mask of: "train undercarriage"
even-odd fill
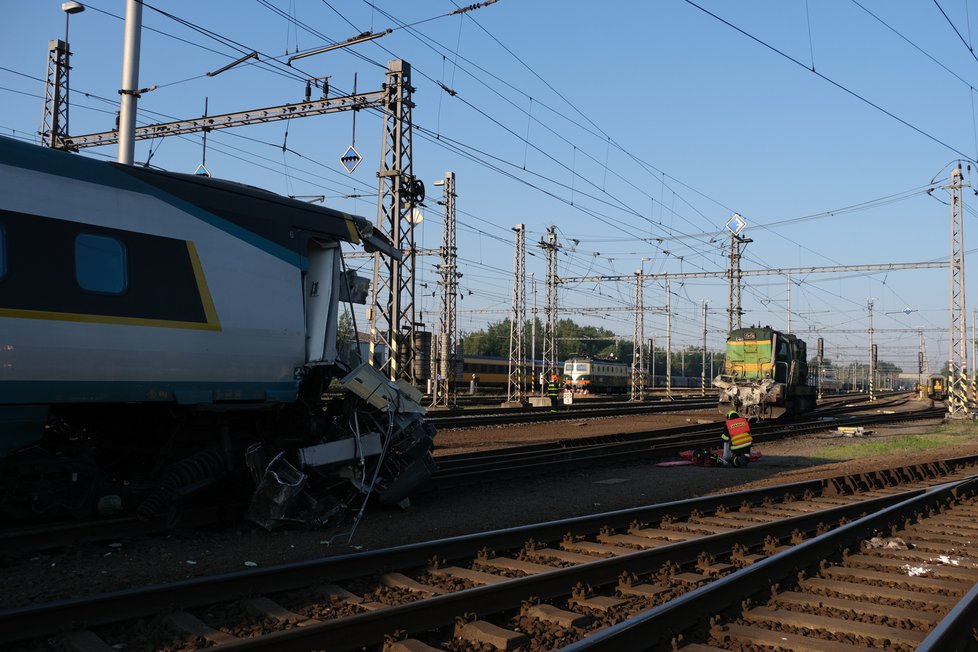
[[[406,504],[411,492],[429,479],[435,468],[431,453],[434,428],[423,420],[424,412],[407,388],[384,381],[388,396],[367,398],[355,379],[374,378],[376,371],[358,368],[330,387],[328,377],[305,384],[305,400],[284,404],[201,406],[103,404],[54,408],[40,442],[0,459],[0,518],[10,524],[125,515],[177,521],[182,507],[197,502],[224,504],[250,502],[247,518],[268,529],[289,523],[316,526],[338,524],[368,498],[383,504]]]

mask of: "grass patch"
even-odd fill
[[[813,457],[824,460],[837,461],[857,458],[904,454],[919,451],[946,447],[973,442],[978,435],[978,423],[968,420],[961,420],[940,425],[928,433],[895,436],[877,439],[873,437],[847,439],[845,444],[825,448],[815,453]]]

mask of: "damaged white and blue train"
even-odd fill
[[[347,390],[354,372],[337,360],[337,330],[340,301],[350,299],[349,273],[343,272],[341,242],[357,243],[390,257],[401,255],[368,220],[233,182],[100,161],[0,137],[0,516],[4,521],[132,512],[148,517],[167,513],[188,494],[248,486],[249,496],[267,475],[270,460],[295,464],[289,479],[291,495],[266,496],[265,525],[300,513],[303,520],[324,522],[341,514],[356,497],[370,494],[389,504],[401,502],[432,473],[432,428],[423,421],[423,409],[400,410]],[[384,381],[388,391],[410,403],[409,388]]]

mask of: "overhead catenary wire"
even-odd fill
[[[715,252],[709,253],[713,251],[713,248],[704,247],[702,251],[704,256],[715,255]],[[660,202],[660,209],[669,209],[668,197],[666,203]],[[662,233],[663,236],[668,237],[684,237],[681,235],[676,235],[674,231],[672,234],[668,235],[666,233]],[[319,162],[313,157],[309,157],[306,159],[314,164],[319,165]],[[563,199],[567,200],[566,194],[559,192],[554,193],[558,196],[562,196]],[[685,254],[684,260],[688,263],[690,258],[690,254]],[[471,160],[479,160],[478,152],[477,155]],[[298,156],[304,156],[299,152],[293,152]],[[604,263],[599,259],[596,261],[599,263]],[[576,190],[580,190],[580,186],[578,186]],[[596,262],[593,258],[590,262]],[[694,236],[697,234],[690,234],[690,236]],[[464,143],[460,145],[464,148]],[[602,184],[598,184],[598,189]],[[606,212],[601,210],[600,210],[597,212]],[[641,234],[647,237],[647,234]],[[291,172],[295,172],[294,168]],[[644,210],[643,213],[647,214]],[[551,183],[548,180],[547,183]],[[583,152],[583,148],[581,151]]]

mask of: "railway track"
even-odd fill
[[[483,391],[477,394],[458,393],[455,398],[456,405],[465,409],[492,408],[497,407],[507,400],[507,395],[503,393],[491,393],[487,391]],[[665,400],[680,400],[688,398],[701,398],[702,391],[698,388],[674,388],[668,394],[663,387],[650,388],[646,386],[645,390],[646,400],[652,401]],[[622,402],[626,400],[622,394],[616,395],[590,394],[582,395],[578,394],[574,396],[576,402],[589,403],[599,403]],[[422,404],[427,405],[433,401],[431,394],[425,394]],[[527,397],[536,396],[542,397],[546,395],[538,392],[524,392]],[[707,395],[716,397],[716,390],[712,388],[707,388]]]
[[[714,409],[717,403],[716,397],[710,398],[693,397],[660,402],[638,403],[623,401],[581,401],[568,408],[563,406],[556,412],[551,412],[547,407],[527,408],[486,408],[478,410],[467,410],[462,414],[450,414],[431,411],[425,419],[440,430],[460,428],[571,420],[586,418],[613,417],[692,410]]]
[[[430,482],[421,492],[445,492],[461,486],[468,486],[544,473],[565,473],[575,468],[642,463],[668,458],[691,448],[711,447],[717,443],[717,425],[710,424],[587,438],[497,449],[482,452],[437,457],[438,469]],[[46,524],[0,529],[0,552],[49,549],[84,541],[96,541],[164,531],[175,525],[170,517],[143,520],[133,516]],[[903,414],[877,414],[826,423],[823,419],[851,410],[848,401],[820,408],[814,421],[756,424],[753,431],[757,444],[844,425],[869,425],[908,419],[932,418],[941,414],[940,410]],[[178,522],[181,527],[199,527],[240,520],[247,508],[246,504],[236,502],[219,506],[187,507],[179,512]],[[873,404],[881,410],[898,405],[900,400]]]
[[[718,440],[718,424],[697,424],[673,428],[568,440],[437,457],[438,469],[429,484],[421,491],[445,491],[457,486],[551,472],[565,472],[581,466],[589,467],[640,463],[677,456],[680,452],[691,449],[716,447]],[[890,404],[879,404],[880,413],[845,416],[850,408],[844,404],[821,410],[807,418],[786,422],[759,423],[752,427],[753,440],[759,445],[793,436],[833,429],[840,426],[850,427],[880,425],[916,420],[940,418],[944,412],[941,407],[908,412],[891,412],[882,406],[894,407],[901,402],[894,399]]]
[[[621,622],[590,639],[582,640],[564,649],[578,651],[680,649],[698,650],[774,648],[816,652],[827,650],[859,650],[871,647],[922,652],[973,649],[976,645],[974,625],[978,612],[978,555],[973,542],[978,532],[978,478],[973,477],[920,492],[910,492],[899,502],[761,561],[700,591]]]
[[[935,640],[923,649],[960,649],[958,636],[970,636],[978,561],[972,541],[978,534],[978,458],[971,457],[650,506],[518,528],[139,589],[0,612],[0,644],[28,647],[39,641],[83,650],[137,650],[210,644],[224,650],[386,649],[394,652],[492,645],[501,649],[742,649],[745,640],[782,649],[858,649],[872,644],[905,650]]]
[[[578,401],[568,408],[562,406],[555,414],[545,407],[525,408],[501,408],[497,406],[488,406],[466,409],[463,413],[430,411],[425,419],[441,430],[448,429],[556,421],[673,412],[692,410],[714,409],[718,403],[714,394],[705,398],[700,396],[663,397],[659,400],[643,403],[632,402],[610,397],[593,397]],[[833,406],[869,402],[869,397],[862,394],[829,396],[823,401],[821,410],[829,409]],[[883,399],[906,394],[896,393],[890,395],[880,394],[878,398]]]

